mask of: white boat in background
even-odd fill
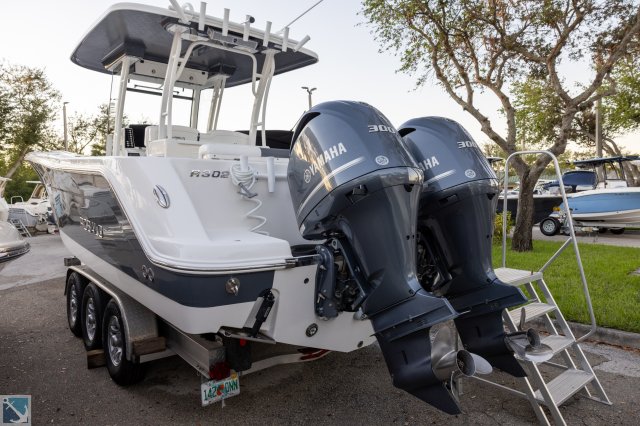
[[[583,228],[592,228],[604,231],[608,229],[613,233],[620,234],[628,227],[640,227],[640,187],[628,187],[622,163],[629,161],[637,161],[639,156],[619,156],[615,157],[597,158],[573,162],[578,168],[601,168],[602,173],[596,173],[598,179],[593,188],[573,194],[567,196],[568,204],[575,226]],[[552,236],[559,232],[566,231],[566,207],[563,202],[549,217],[540,222],[540,230],[545,235]]]
[[[7,182],[12,180],[4,177],[0,177],[0,222],[4,222],[8,220],[9,214],[9,207],[4,197],[4,193],[6,186]]]
[[[30,198],[25,202],[21,196],[15,196],[11,197],[9,208],[9,220],[19,220],[25,227],[32,228],[41,231],[47,231],[49,218],[52,211],[46,188],[41,181],[27,181],[27,183],[35,185]]]
[[[27,253],[30,249],[29,243],[24,239],[22,237],[16,228],[9,222],[0,221],[0,271],[5,267],[7,263],[18,258]]]

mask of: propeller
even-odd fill
[[[492,368],[489,362],[479,355],[463,350],[456,350],[456,337],[449,326],[443,326],[437,332],[433,341],[431,357],[434,374],[441,380],[451,380],[455,377],[462,376],[471,376],[477,374],[488,374],[492,372]]]
[[[518,331],[505,335],[505,344],[513,351],[516,357],[522,360],[536,363],[545,362],[554,356],[553,351],[551,347],[541,342],[540,336],[537,331],[531,328],[524,332],[524,326],[526,322],[526,316],[525,309],[522,308],[518,327]]]
[[[436,377],[442,381],[456,402],[459,402],[459,378],[472,376],[476,374],[488,374],[492,372],[492,367],[489,362],[482,357],[466,350],[457,350],[457,337],[453,332],[449,326],[443,325],[436,333],[432,345],[432,349],[431,358],[433,371]]]

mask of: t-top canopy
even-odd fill
[[[124,55],[167,64],[174,34],[166,29],[178,23],[178,14],[173,10],[139,4],[124,3],[111,6],[82,39],[71,56],[72,61],[81,66],[98,72],[111,73],[106,67]],[[204,47],[194,51],[187,63],[187,68],[207,72],[209,76],[221,73],[229,75],[226,82],[227,88],[252,81],[252,59],[240,52]],[[282,51],[283,38],[274,34],[268,34],[268,47],[280,51],[275,56],[275,75],[316,63],[318,59],[315,53],[306,49],[292,50],[298,42],[287,39],[287,51]],[[267,33],[252,28],[249,34],[249,42],[256,42],[256,51],[257,69],[261,69],[265,57],[260,52],[268,48],[262,45]],[[206,27],[205,31],[222,32],[223,20],[207,16],[205,22]],[[228,35],[242,40],[245,25],[228,22]],[[195,16],[189,26],[194,30],[198,27],[198,17]],[[182,40],[183,54],[191,42]]]
[[[573,164],[578,167],[583,168],[591,167],[592,168],[603,164],[616,163],[620,162],[638,160],[640,156],[634,155],[630,156],[621,156],[607,157],[587,159],[585,160],[574,161]]]

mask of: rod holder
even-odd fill
[[[203,32],[205,28],[206,8],[207,5],[206,2],[201,2],[200,5],[200,9],[198,25],[198,31]]]
[[[293,49],[296,52],[300,50],[310,39],[310,36],[308,35],[303,38],[303,39],[299,41]]]
[[[275,192],[275,168],[274,157],[267,157],[266,159],[267,171],[267,176],[268,192],[271,193]]]
[[[265,35],[263,41],[263,45],[264,47],[268,47],[268,44],[270,40],[271,30],[272,23],[271,21],[267,21],[266,24]]]
[[[230,9],[226,8],[224,10],[223,24],[222,29],[222,34],[223,36],[227,36],[228,35],[228,31],[229,19]]]
[[[286,52],[287,50],[288,41],[289,35],[289,27],[285,27],[283,35],[282,48],[282,52]]]

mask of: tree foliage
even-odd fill
[[[98,107],[98,112],[92,115],[80,114],[70,117],[68,125],[69,133],[69,150],[75,152],[83,154],[90,150],[91,155],[105,155],[107,135],[113,131],[115,120],[108,104],[103,104]],[[126,115],[123,119],[123,126],[126,126],[128,121]]]
[[[599,89],[610,94],[601,100],[602,139],[604,155],[615,156],[624,155],[623,151],[615,141],[616,138],[640,128],[640,57],[636,51],[621,59],[612,70],[608,84]],[[523,82],[514,84],[514,102],[516,109],[517,139],[526,147],[540,149],[555,139],[561,122],[562,108],[562,101],[544,79],[530,77]],[[588,156],[592,156],[596,141],[596,103],[586,103],[576,115],[570,130],[570,139],[589,149]],[[626,176],[635,183],[640,183],[640,174],[637,167],[625,163]]]
[[[60,95],[47,78],[43,69],[0,63],[0,124],[0,143],[3,168],[0,173],[6,177],[11,177],[18,171],[27,153],[34,150],[50,150],[58,147],[58,141],[51,126],[59,107]]]
[[[545,104],[543,109],[558,109],[558,120],[550,130],[546,123],[540,122],[535,125],[548,133],[546,149],[557,155],[564,153],[577,114],[608,93],[602,89],[603,83],[611,81],[612,68],[627,54],[631,40],[640,32],[640,8],[635,0],[519,0],[363,0],[364,13],[383,49],[390,49],[400,56],[400,70],[417,76],[419,85],[434,77],[452,99],[480,123],[482,131],[506,153],[510,154],[518,150],[518,121],[522,121],[523,107],[512,94],[519,88],[528,90]],[[549,162],[549,158],[541,156],[532,166],[517,157],[513,162],[521,181],[520,202],[512,247],[517,250],[532,249],[531,232],[533,221],[533,190],[537,180]],[[560,65],[579,61],[594,63],[587,81],[578,86],[563,79],[559,71]],[[497,100],[504,115],[506,131],[502,130],[502,123],[492,123],[486,111],[482,111],[477,100],[479,93],[491,94]]]

